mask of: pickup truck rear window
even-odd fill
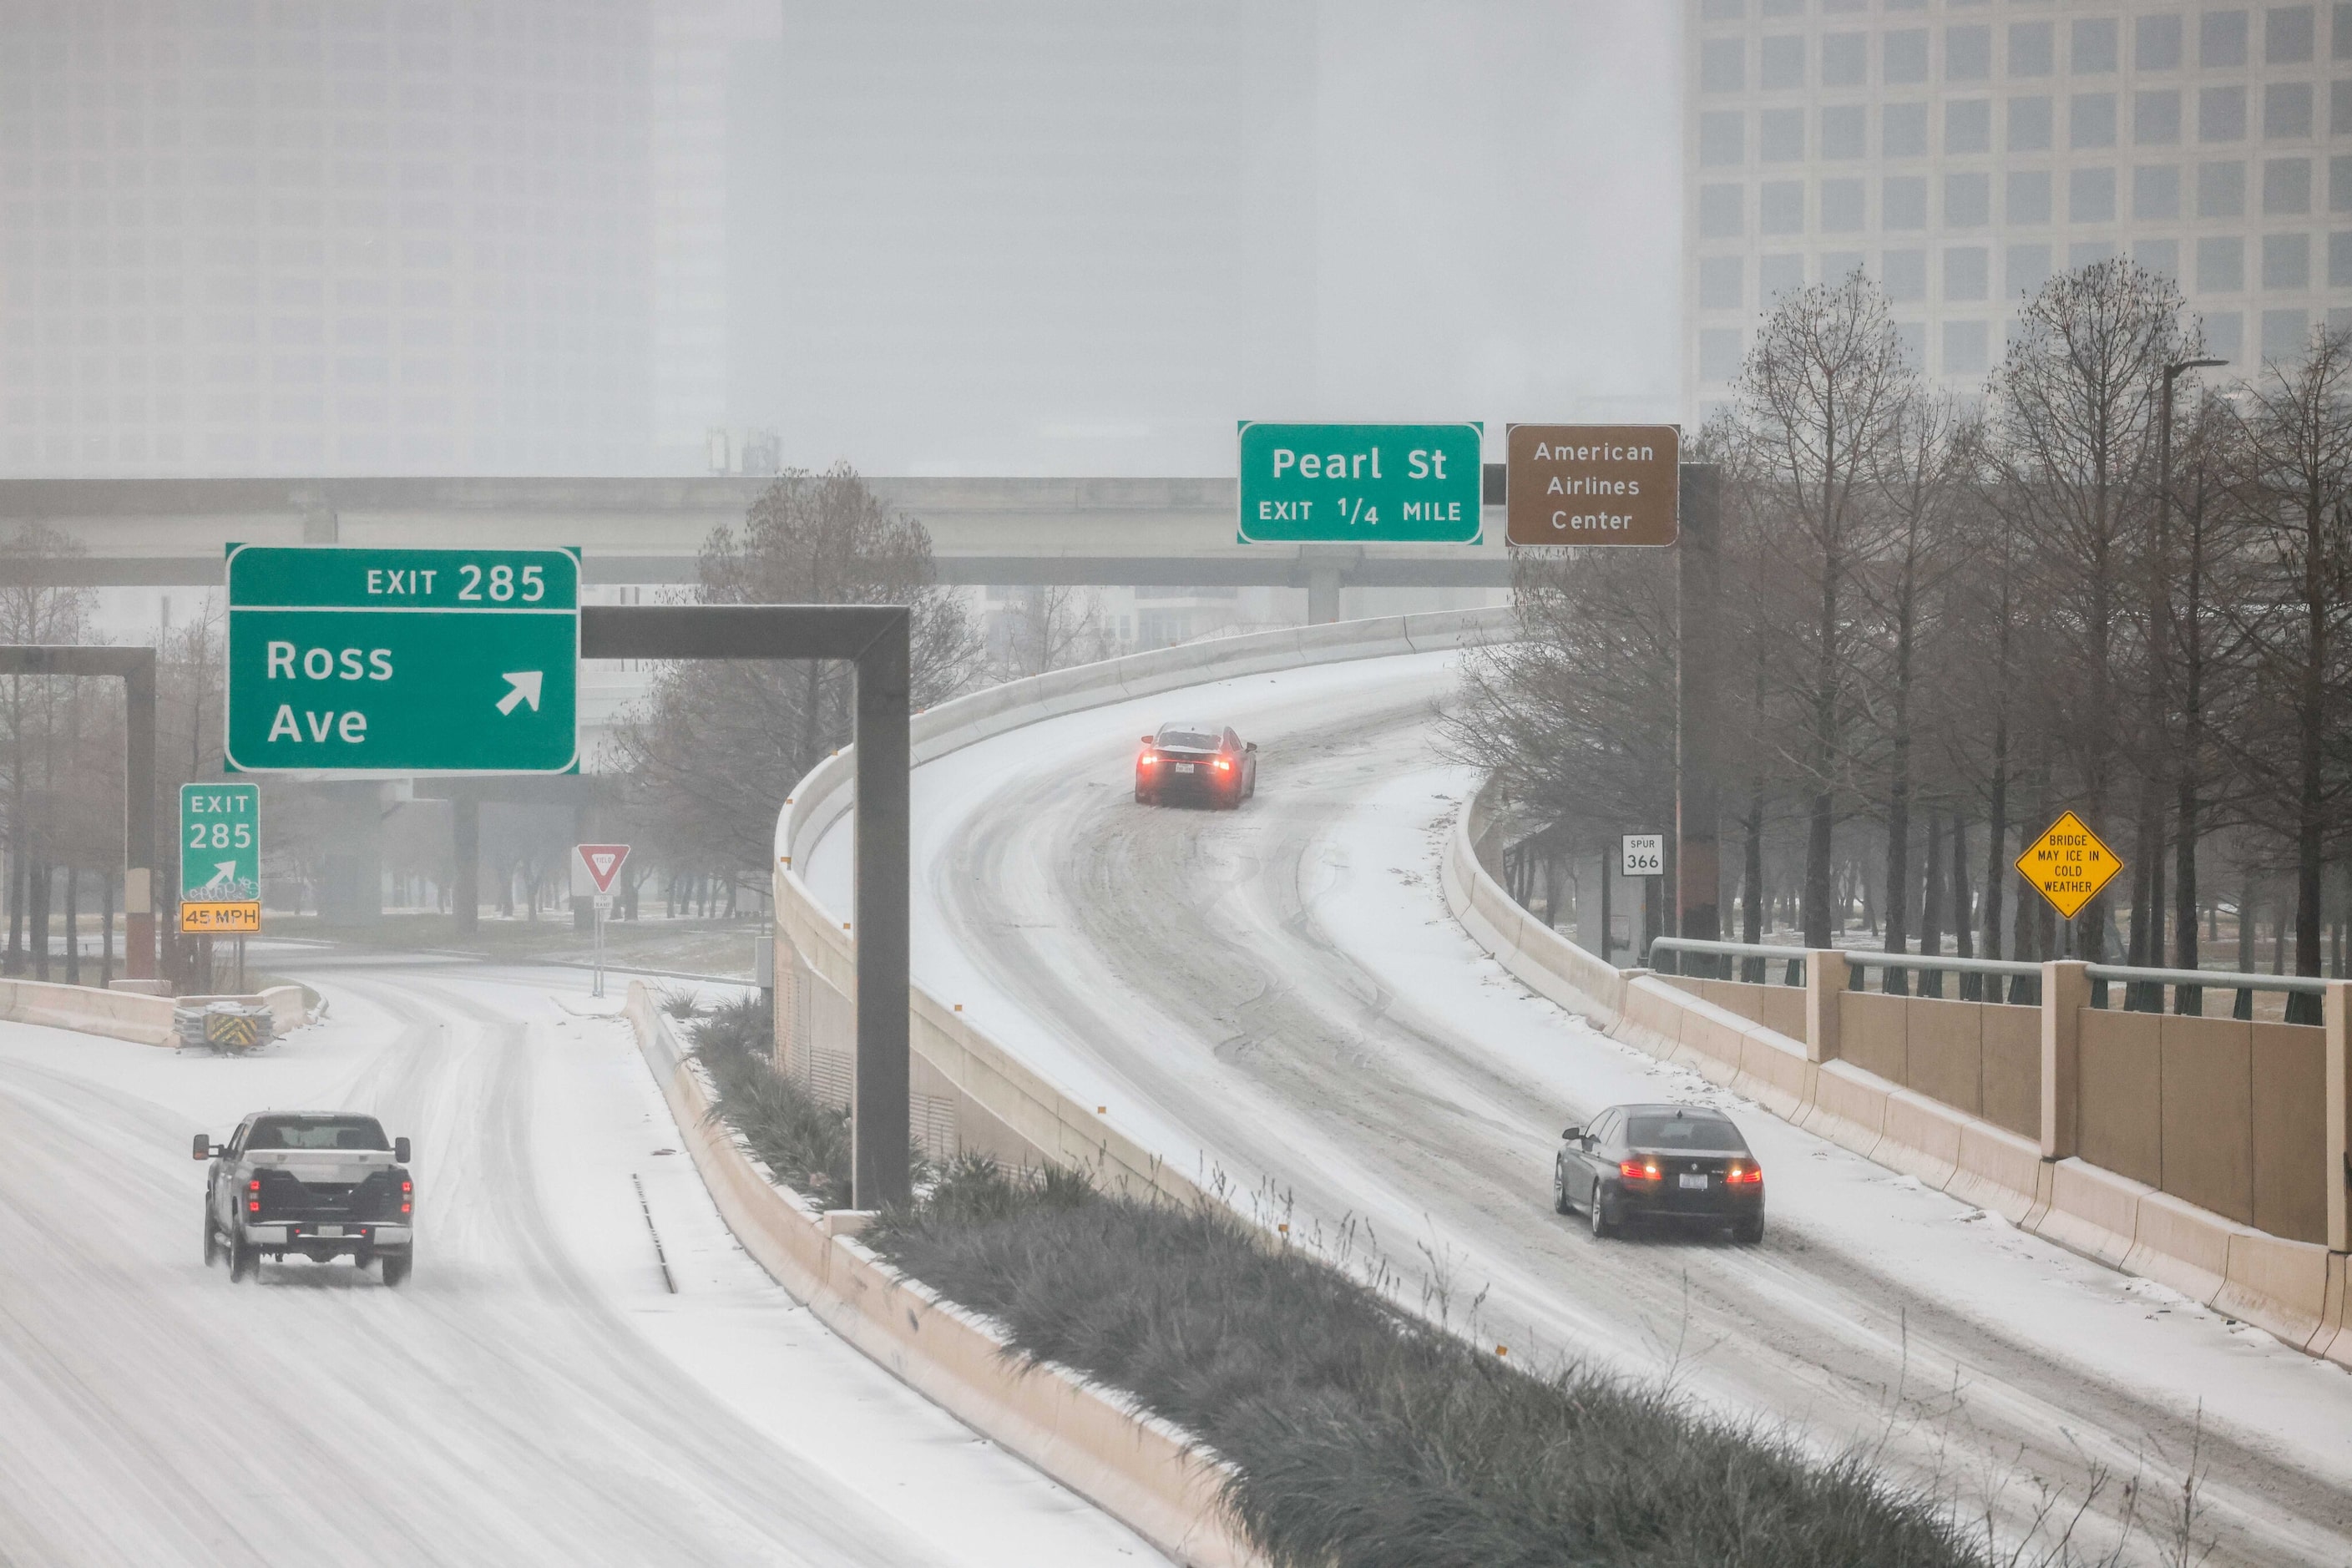
[[[365,1117],[264,1117],[255,1123],[246,1144],[247,1150],[309,1150],[390,1151],[391,1145],[376,1119]]]

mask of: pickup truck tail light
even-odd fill
[[[247,1209],[249,1214],[258,1214],[261,1207],[260,1197],[261,1181],[257,1177],[249,1180],[247,1185]]]
[[[400,1184],[401,1199],[398,1211],[404,1215],[411,1214],[413,1204],[413,1182],[404,1177]]]

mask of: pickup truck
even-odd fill
[[[387,1139],[376,1118],[342,1112],[265,1111],[247,1116],[225,1146],[200,1133],[194,1140],[194,1158],[211,1162],[204,1217],[204,1257],[208,1267],[227,1261],[232,1280],[243,1283],[256,1275],[260,1258],[299,1255],[319,1262],[347,1256],[362,1269],[380,1258],[384,1285],[400,1286],[413,1270],[415,1194],[408,1138]]]

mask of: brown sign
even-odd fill
[[[1562,426],[1513,425],[1507,430],[1507,542],[1513,545],[1672,545],[1678,537],[1679,429],[1673,426]]]

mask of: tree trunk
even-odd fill
[[[1923,879],[1919,952],[1924,955],[1939,955],[1942,951],[1942,922],[1945,895],[1944,844],[1939,814],[1932,809],[1928,812],[1926,839],[1926,861]],[[1942,973],[1929,970],[1922,975],[1921,994],[1938,997],[1943,995]]]
[[[1751,774],[1748,809],[1745,817],[1742,872],[1741,941],[1752,944],[1760,942],[1763,932],[1763,917],[1766,900],[1763,880],[1763,833],[1765,803],[1764,785],[1760,774]],[[1742,978],[1754,984],[1765,981],[1764,960],[1754,957],[1742,965]]]
[[[1957,955],[1962,957],[1975,957],[1972,920],[1973,900],[1968,874],[1969,836],[1968,821],[1964,814],[1956,813],[1952,825],[1951,866],[1951,921]]]
[[[1985,957],[2000,960],[2003,950],[2001,929],[2008,868],[2004,860],[2008,830],[2009,740],[2005,715],[1996,721],[1989,800],[1988,854],[1981,914]]]
[[[1890,788],[1885,875],[1885,925],[1884,952],[1904,952],[1908,951],[1907,914],[1910,900],[1908,848],[1909,819],[1908,738],[1898,715],[1893,782]],[[1885,972],[1884,989],[1889,994],[1908,994],[1908,972],[1889,966]]]
[[[1963,959],[1975,957],[1973,900],[1969,879],[1968,857],[1969,852],[1967,817],[1964,812],[1954,813],[1950,863],[1951,890],[1951,920],[1956,954]],[[1982,974],[1964,973],[1958,977],[1958,994],[1961,999],[1979,1002],[1985,1000]]]
[[[79,905],[78,899],[79,874],[78,867],[68,865],[64,870],[65,981],[69,985],[80,984],[80,966],[79,948]]]
[[[2161,967],[2165,954],[2162,860],[2164,836],[2163,781],[2152,773],[2143,779],[2139,793],[2131,931],[2128,939],[2127,963],[2140,967]],[[2123,1005],[2126,1011],[2162,1012],[2162,984],[2136,980],[2126,984]]]
[[[52,868],[42,860],[32,870],[33,890],[30,935],[33,945],[36,979],[47,982],[50,977],[50,952],[52,889],[50,884]]]
[[[113,872],[110,869],[101,873],[100,885],[102,910],[101,930],[100,976],[100,988],[110,988],[113,973],[115,911],[115,883]]]

